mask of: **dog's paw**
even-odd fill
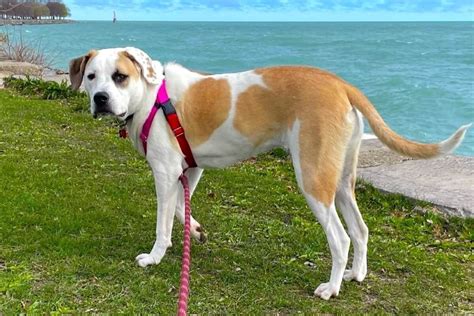
[[[161,257],[153,254],[143,253],[134,258],[136,259],[135,260],[140,267],[145,267],[149,265],[155,265],[160,263],[161,259]]]
[[[358,282],[362,282],[365,278],[366,274],[366,272],[361,271],[357,271],[350,269],[349,270],[345,270],[343,277],[344,280],[346,281],[350,281],[354,280]]]
[[[314,291],[314,295],[318,296],[323,299],[325,300],[329,300],[332,296],[338,296],[339,292],[339,288],[333,285],[328,282],[329,283],[324,283],[320,284],[316,290]]]
[[[207,235],[205,231],[203,230],[201,226],[198,226],[194,229],[192,229],[191,234],[195,240],[201,243],[205,243],[207,240]]]

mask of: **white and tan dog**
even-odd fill
[[[376,136],[392,150],[411,157],[430,158],[450,152],[461,142],[468,126],[464,126],[448,139],[438,144],[421,144],[404,139],[388,127],[370,102],[358,89],[332,74],[312,67],[289,66],[264,68],[238,73],[211,75],[200,74],[173,63],[162,65],[137,48],[116,48],[91,52],[70,62],[70,77],[73,88],[79,88],[83,80],[90,98],[92,114],[108,113],[127,120],[127,127],[134,146],[143,154],[142,144],[138,136],[154,102],[159,87],[165,75],[169,95],[176,108],[199,168],[187,169],[191,190],[195,189],[204,168],[218,168],[227,166],[276,147],[286,147],[290,152],[298,184],[310,207],[326,233],[332,257],[332,269],[329,282],[321,284],[314,293],[324,299],[338,295],[342,279],[362,281],[367,273],[367,249],[368,231],[357,206],[354,191],[358,153],[363,131],[362,115],[367,119]],[[153,172],[158,200],[156,240],[150,253],[140,254],[135,258],[141,267],[159,263],[170,245],[174,213],[182,223],[184,219],[182,188],[177,180],[186,165],[182,153],[163,115],[158,112],[151,130],[146,158]],[[192,236],[201,241],[204,235],[198,222],[192,218]],[[354,256],[351,268],[346,270],[350,240],[354,248]],[[336,205],[349,228],[347,234],[336,212]]]

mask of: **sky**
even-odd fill
[[[145,21],[474,21],[474,0],[336,0],[332,1],[322,0],[203,0],[197,1],[184,0],[62,0],[71,10],[73,20],[111,20],[115,9],[118,20]]]

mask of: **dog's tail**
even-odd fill
[[[373,105],[361,91],[347,83],[346,90],[351,105],[361,112],[368,121],[370,126],[378,139],[391,149],[403,155],[416,158],[431,158],[451,152],[461,143],[467,130],[472,124],[462,126],[449,138],[437,144],[424,144],[408,140],[395,133],[384,121]]]

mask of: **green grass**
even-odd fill
[[[174,243],[160,265],[143,269],[135,265],[134,256],[150,249],[154,241],[155,199],[153,180],[146,162],[136,153],[128,141],[117,138],[117,129],[110,124],[95,120],[85,113],[75,111],[65,102],[39,100],[16,96],[7,91],[0,91],[0,314],[59,312],[106,312],[175,314],[181,255],[182,227],[176,222],[173,238]],[[208,232],[208,243],[201,245],[193,242],[192,252],[190,313],[268,314],[321,313],[351,314],[356,313],[472,313],[473,258],[472,253],[474,225],[472,220],[444,219],[431,212],[428,203],[416,203],[397,195],[383,195],[368,184],[359,183],[357,189],[359,205],[370,230],[368,262],[369,274],[364,283],[344,282],[339,297],[326,302],[312,296],[314,289],[329,278],[330,258],[325,236],[298,191],[290,164],[283,153],[275,152],[227,169],[206,171],[193,199],[193,214]],[[306,260],[315,263],[315,269],[305,265]]]

